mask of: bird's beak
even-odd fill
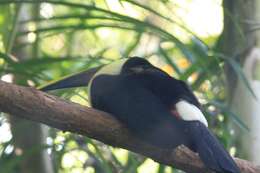
[[[43,91],[53,90],[67,88],[78,87],[87,86],[91,80],[94,75],[102,66],[100,66],[98,67],[92,68],[82,72],[65,77],[64,78],[57,81],[52,82],[38,88],[39,89]]]

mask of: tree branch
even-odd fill
[[[190,173],[196,173],[200,172],[209,173],[212,171],[207,170],[197,155],[188,149],[182,146],[174,150],[165,150],[149,145],[134,137],[127,129],[127,128],[107,113],[97,110],[66,101],[57,97],[46,94],[33,88],[19,86],[12,84],[10,84],[0,81],[0,110],[9,114],[22,117],[33,121],[40,122],[61,130],[81,134],[95,139],[116,147],[124,148],[131,151],[144,155],[160,163],[172,166]],[[260,173],[260,167],[254,165],[248,161],[236,158],[235,160],[243,173]]]

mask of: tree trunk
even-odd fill
[[[260,63],[260,49],[254,48],[251,53],[246,57],[244,65],[243,70],[258,100],[255,99],[245,86],[242,81],[238,81],[235,92],[232,104],[232,108],[234,109],[235,113],[239,115],[243,122],[245,122],[250,128],[250,132],[241,132],[240,141],[239,139],[244,156],[255,163],[260,164],[260,160],[259,156],[260,150],[260,133],[259,135],[260,128],[259,123],[260,125],[260,118],[259,114],[260,110],[260,101],[259,103],[260,95],[260,81],[255,80],[253,77],[253,72],[255,69],[255,65],[258,60]]]
[[[254,22],[259,18],[258,11],[260,3],[256,0],[223,0],[224,14],[224,29],[218,45],[221,51],[242,65],[244,73],[256,96],[260,98],[260,93],[259,82],[255,81],[252,76],[254,70],[255,70],[254,65],[260,54],[260,51],[255,49],[256,43],[260,41],[260,37],[254,32],[252,32]],[[255,154],[260,153],[260,143],[259,145],[260,138],[259,129],[260,119],[257,115],[260,111],[260,103],[256,100],[243,81],[239,79],[231,66],[226,63],[225,68],[227,84],[227,88],[228,102],[232,111],[237,114],[246,125],[250,128],[250,132],[243,130],[233,123],[229,126],[230,130],[235,132],[234,136],[237,136],[238,141],[233,142],[243,150],[238,153],[242,153],[242,157],[245,157],[259,164],[260,164],[260,159],[255,156]]]
[[[15,150],[15,154],[18,156],[25,156],[19,164],[18,162],[17,169],[19,173],[53,173],[53,168],[51,158],[46,149],[46,139],[48,132],[48,127],[44,125],[12,116],[9,117]],[[21,6],[21,8],[18,17],[18,21],[26,19],[30,16],[28,6]],[[26,57],[30,57],[28,52],[24,49],[19,51],[10,49],[12,50],[12,54],[19,56],[19,61],[21,61]],[[24,85],[26,82],[26,80],[22,78],[18,74],[13,78],[16,82]],[[34,9],[38,9],[37,14],[39,11],[39,5],[37,4],[33,7],[38,6]],[[18,24],[17,26],[17,31],[22,30]],[[19,40],[16,40],[14,43],[19,44]]]

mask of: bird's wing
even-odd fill
[[[155,69],[149,69],[139,73],[135,75],[135,77],[139,83],[140,83],[147,89],[151,91],[154,95],[160,99],[163,104],[167,106],[168,110],[171,110],[172,115],[187,121],[192,121],[197,120],[208,126],[208,123],[201,110],[201,107],[197,99],[186,83],[182,81],[173,78],[164,72],[159,69],[153,68]]]
[[[136,75],[137,78],[138,76],[138,80],[144,84],[146,88],[150,90],[158,97],[167,105],[171,105],[175,100],[177,98],[181,98],[193,104],[197,107],[200,108],[200,104],[195,96],[192,91],[187,84],[183,81],[173,78],[166,73],[161,70],[157,68],[153,68],[155,69],[149,69],[142,72]]]

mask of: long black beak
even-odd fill
[[[78,87],[87,86],[94,75],[102,66],[100,66],[98,67],[92,68],[90,69],[79,73],[64,77],[64,78],[57,81],[52,82],[38,88],[38,89],[42,91],[46,91],[60,89]]]

